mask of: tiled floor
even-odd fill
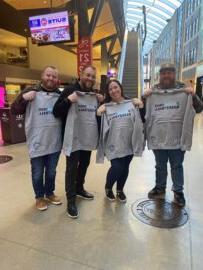
[[[131,208],[132,203],[138,199],[145,198],[148,191],[154,184],[154,159],[151,152],[146,150],[142,158],[135,158],[131,164],[130,173],[126,186],[126,193],[128,197],[127,205],[116,202],[110,203],[104,197],[104,188],[105,176],[109,165],[107,161],[102,165],[95,164],[95,152],[92,157],[92,162],[88,172],[86,188],[95,194],[95,201],[78,201],[80,216],[77,220],[69,219],[66,213],[66,203],[64,193],[64,180],[65,158],[61,155],[57,176],[57,194],[63,198],[63,206],[50,206],[46,212],[38,212],[35,208],[30,176],[29,161],[25,144],[12,145],[0,148],[0,154],[8,154],[14,157],[13,161],[0,165],[0,270],[56,270],[67,270],[71,269],[82,270],[98,269],[111,270],[202,270],[203,266],[202,250],[203,246],[203,214],[202,210],[203,200],[203,115],[196,116],[193,150],[185,155],[185,191],[187,202],[187,210],[190,216],[188,223],[176,229],[160,229],[143,224],[132,215]],[[169,176],[167,198],[172,200],[172,192],[170,191],[171,181]]]

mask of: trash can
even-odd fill
[[[1,127],[2,137],[3,141],[7,143],[14,144],[24,142],[26,141],[24,125],[24,119],[25,121],[24,115],[21,114],[17,115],[13,115],[10,108],[0,108],[0,115]]]

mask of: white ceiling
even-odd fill
[[[136,28],[139,23],[143,25],[143,13],[142,9],[143,5],[146,7],[147,19],[147,34],[145,43],[144,48],[144,53],[148,53],[153,45],[153,41],[157,39],[166,25],[168,20],[172,17],[175,11],[181,4],[184,0],[124,0],[125,13],[126,19],[126,23],[129,30]]]

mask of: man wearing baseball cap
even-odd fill
[[[151,89],[145,91],[144,96],[144,100],[146,97],[146,135],[149,149],[153,150],[156,164],[155,166],[156,174],[155,172],[156,182],[155,186],[148,194],[148,198],[155,198],[165,194],[167,178],[167,164],[169,160],[171,168],[171,174],[173,185],[172,190],[174,193],[175,202],[181,207],[185,206],[185,199],[183,191],[184,181],[183,163],[184,159],[185,151],[190,149],[191,145],[184,148],[180,146],[180,143],[183,130],[183,124],[179,124],[177,120],[179,116],[178,113],[184,115],[187,110],[190,119],[188,120],[190,124],[191,130],[189,141],[192,142],[192,131],[194,114],[203,111],[203,104],[195,93],[191,87],[187,87],[184,83],[176,81],[176,68],[174,64],[170,63],[166,63],[160,66],[159,75],[160,73],[159,83]],[[191,100],[190,105],[186,109],[186,104],[189,104],[188,100]],[[157,119],[164,122],[157,124]],[[153,132],[149,135],[149,134],[153,128]],[[188,95],[184,95],[186,91]]]

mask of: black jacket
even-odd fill
[[[26,108],[28,101],[27,101],[23,98],[23,94],[27,93],[28,92],[32,91],[41,92],[39,91],[47,92],[51,92],[47,90],[40,85],[35,85],[37,86],[29,87],[28,87],[25,89],[20,93],[12,104],[11,107],[11,113],[14,114],[24,114],[26,110]],[[60,91],[57,87],[53,92],[60,93]]]

